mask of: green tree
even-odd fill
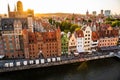
[[[93,20],[89,19],[88,22],[91,23],[92,21]]]
[[[106,21],[115,21],[115,19],[113,18],[108,17],[107,19],[106,17]]]
[[[69,22],[64,21],[62,22],[61,23],[60,27],[62,31],[66,30],[70,30],[71,23]]]
[[[111,26],[112,22],[113,21],[105,21],[105,24],[110,24]]]
[[[52,26],[53,22],[52,18],[49,18],[49,22]]]
[[[80,27],[79,27],[74,30],[77,31],[81,29]]]
[[[60,28],[60,23],[59,22],[55,22],[55,26],[58,27],[59,26]]]
[[[75,24],[72,24],[70,28],[70,31],[73,33],[77,27],[78,29],[79,27],[79,26]]]
[[[120,21],[113,21],[112,23],[112,27],[114,27],[118,26],[119,28],[120,24]]]

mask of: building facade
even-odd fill
[[[2,36],[1,31],[0,33],[0,55],[4,55],[4,49]]]
[[[117,46],[118,40],[119,39],[118,36],[118,30],[115,30],[110,27],[111,28],[109,28],[105,31],[100,31],[99,33],[100,37],[98,45],[98,47],[106,47]]]
[[[79,53],[84,52],[84,35],[82,30],[78,30],[77,32],[76,30],[76,34],[77,44],[77,52]]]
[[[93,51],[97,51],[98,47],[99,37],[99,35],[97,31],[93,31],[95,32],[92,32],[92,36],[91,47],[92,52]]]
[[[61,46],[62,52],[60,53],[64,54],[68,54],[68,41],[69,43],[68,38],[66,33],[62,33],[64,34],[61,34]]]
[[[77,44],[77,41],[74,33],[70,35],[69,39],[68,52],[69,54],[73,53],[72,54],[77,51],[77,46],[76,48]]]
[[[85,52],[87,52],[91,51],[91,42],[92,32],[90,27],[88,26],[83,26],[82,28],[84,35],[84,48]]]

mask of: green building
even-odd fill
[[[68,38],[66,33],[63,33],[61,36],[61,49],[62,49],[61,53],[64,54],[68,54],[68,41],[69,43]]]

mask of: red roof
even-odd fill
[[[93,33],[92,31],[92,38],[93,42],[94,40],[98,40],[99,39],[99,35],[98,32],[94,31]]]
[[[116,30],[112,29],[114,30],[109,30],[99,31],[99,37],[103,37],[101,38],[108,37],[114,37],[118,36],[118,30]]]
[[[80,38],[80,37],[84,37],[83,31],[81,30],[77,30],[76,32],[76,36]]]

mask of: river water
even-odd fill
[[[1,73],[0,76],[0,80],[120,80],[120,59],[116,58],[110,58],[106,59],[103,59],[90,61],[79,63],[70,64],[66,65],[57,66],[45,68],[34,69],[21,71],[11,72],[5,73]]]

